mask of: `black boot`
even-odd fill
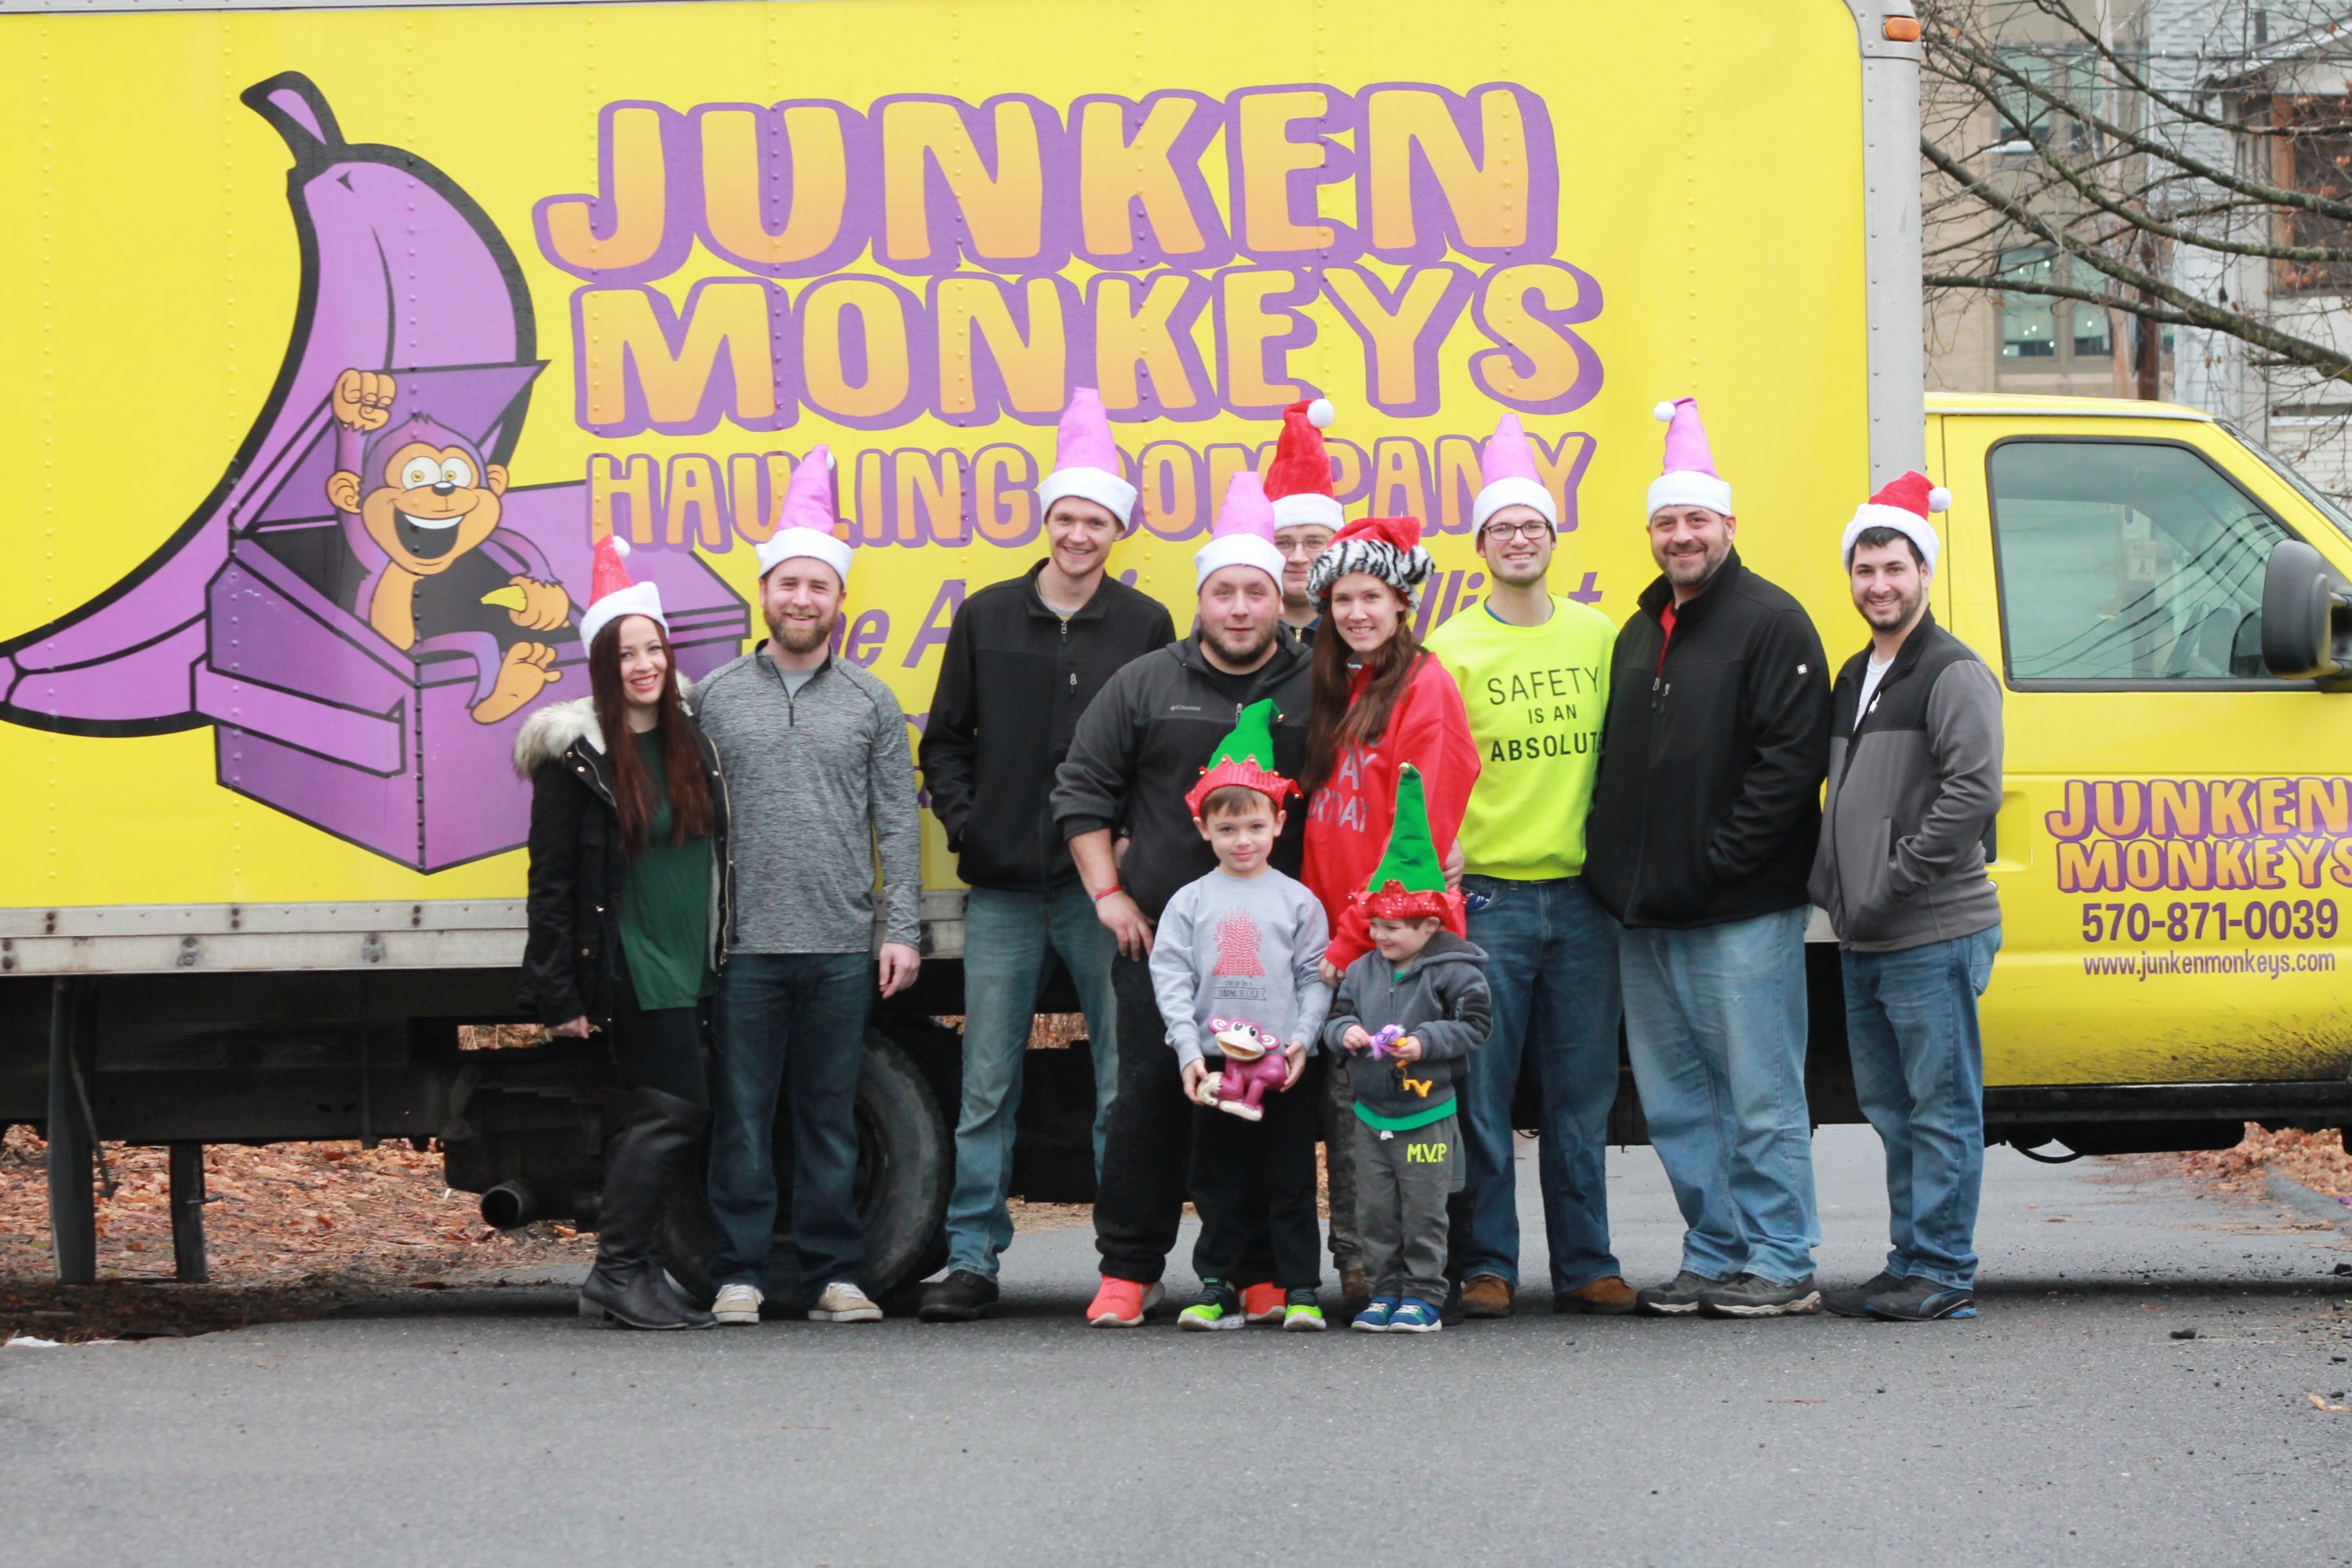
[[[708,1109],[648,1088],[632,1093],[630,1118],[613,1144],[606,1164],[598,1258],[580,1293],[610,1321],[638,1329],[704,1328],[713,1325],[711,1314],[688,1305],[660,1278],[654,1253],[656,1232],[669,1186],[710,1117]]]

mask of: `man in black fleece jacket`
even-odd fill
[[[1169,898],[1217,864],[1183,798],[1244,705],[1271,698],[1276,771],[1294,780],[1303,772],[1310,695],[1308,654],[1280,619],[1282,557],[1269,540],[1245,535],[1216,537],[1195,554],[1199,618],[1193,635],[1133,661],[1115,675],[1082,717],[1054,790],[1052,808],[1103,924],[1117,936],[1121,953],[1113,970],[1118,1016],[1119,1082],[1109,1120],[1095,1215],[1104,1287],[1087,1313],[1092,1322],[1135,1324],[1160,1297],[1160,1279],[1181,1222],[1190,1151],[1191,1103],[1183,1093],[1176,1053],[1169,1049],[1148,967],[1154,923]],[[1305,811],[1295,806],[1269,859],[1276,868],[1296,877],[1301,867]],[[1265,1280],[1271,1258],[1253,1258],[1254,1280]]]
[[[1638,1297],[1643,1312],[1751,1317],[1818,1311],[1811,1254],[1819,1240],[1803,1073],[1807,1035],[1803,935],[1829,740],[1830,693],[1821,641],[1794,597],[1745,568],[1735,548],[1729,485],[1714,473],[1693,404],[1675,404],[1665,473],[1651,486],[1649,539],[1661,571],[1617,638],[1584,876],[1595,898],[1624,925],[1619,955],[1629,1051],[1649,1131],[1688,1227],[1678,1277]]]
[[[1020,577],[985,587],[966,598],[954,615],[919,754],[930,800],[965,882],[965,1016],[954,1183],[946,1217],[950,1274],[927,1290],[919,1312],[927,1321],[967,1321],[993,1309],[1000,1254],[1013,1234],[1007,1200],[1024,1059],[1038,994],[1056,956],[1070,974],[1087,1023],[1097,1090],[1093,1138],[1097,1177],[1117,1069],[1112,934],[1098,922],[1048,805],[1055,773],[1087,707],[1120,667],[1175,638],[1171,616],[1160,602],[1107,575],[1110,551],[1126,529],[1109,505],[1075,491],[1052,500],[1043,522],[1050,554]]]

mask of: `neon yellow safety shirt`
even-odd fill
[[[1468,873],[1523,881],[1565,878],[1580,873],[1616,626],[1589,605],[1554,595],[1552,616],[1540,626],[1517,626],[1499,620],[1483,605],[1450,617],[1427,641],[1461,689],[1482,765],[1460,832]]]

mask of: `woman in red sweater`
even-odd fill
[[[1312,659],[1312,696],[1304,783],[1308,800],[1302,879],[1327,910],[1332,934],[1324,964],[1329,981],[1370,947],[1366,918],[1349,896],[1361,890],[1384,853],[1391,826],[1399,766],[1409,762],[1423,774],[1432,837],[1448,863],[1480,763],[1458,688],[1434,656],[1423,651],[1411,623],[1413,595],[1432,573],[1432,558],[1419,544],[1418,519],[1360,519],[1339,531],[1312,566],[1308,589],[1324,615]],[[1446,917],[1447,929],[1464,934],[1459,909]]]

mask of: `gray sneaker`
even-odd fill
[[[1883,1270],[1864,1284],[1823,1292],[1822,1305],[1830,1313],[1850,1319],[1866,1318],[1865,1304],[1870,1299],[1898,1288],[1904,1281],[1899,1278]]]
[[[854,1282],[839,1280],[828,1284],[805,1314],[810,1321],[843,1323],[878,1321],[884,1317],[882,1310]]]
[[[1790,1285],[1774,1282],[1748,1272],[1700,1295],[1696,1310],[1708,1317],[1748,1318],[1816,1314],[1822,1310],[1822,1296],[1811,1275]]]
[[[1643,1315],[1675,1316],[1696,1315],[1701,1294],[1724,1287],[1728,1281],[1683,1269],[1666,1285],[1641,1289],[1636,1296],[1636,1311]]]

